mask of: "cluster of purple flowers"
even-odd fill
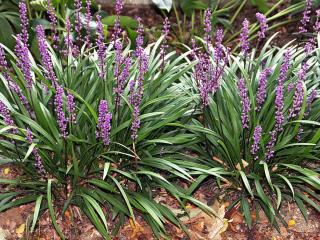
[[[70,93],[68,93],[67,96],[67,107],[68,117],[68,121],[72,123],[76,123],[76,119],[75,108],[74,96]]]
[[[10,112],[6,105],[0,100],[0,114],[3,118],[4,121],[6,125],[10,126],[14,126],[14,122],[10,115]],[[17,133],[17,129],[12,129],[12,133]]]
[[[67,56],[71,53],[74,57],[78,55],[79,54],[79,50],[77,46],[73,44],[73,42],[71,34],[72,28],[69,18],[67,18],[66,21],[66,35],[64,39],[64,41],[66,48],[63,52],[65,56]]]
[[[61,136],[64,138],[68,137],[67,136],[67,121],[63,108],[63,97],[64,91],[62,86],[57,85],[56,89],[55,100],[54,98],[55,111],[57,118],[58,124],[60,131]]]
[[[204,15],[204,33],[205,31],[204,39],[208,47],[209,46],[211,45],[211,33],[212,29],[211,20],[212,12],[211,14],[211,9],[206,9]]]
[[[5,54],[3,49],[1,45],[0,48],[0,70],[5,79],[8,83],[10,90],[17,94],[21,102],[25,107],[25,108],[29,110],[30,108],[28,102],[21,89],[18,85],[11,77],[8,72],[9,67],[5,57]]]
[[[244,55],[245,57],[248,54],[249,50],[249,21],[245,18],[242,24],[242,29],[240,35],[240,44],[242,52]]]
[[[244,79],[242,77],[238,82],[238,88],[241,101],[242,109],[242,116],[241,114],[242,125],[243,129],[248,129],[249,127],[249,119],[250,105],[250,101],[248,95],[246,84]]]
[[[303,81],[305,80],[307,69],[308,71],[308,65],[307,63],[303,63],[301,68],[298,73],[298,80],[295,86],[295,91],[293,99],[293,104],[291,108],[289,110],[289,114],[288,119],[293,118],[299,115],[302,105],[304,97],[304,86]]]
[[[267,21],[266,17],[264,17],[266,16],[260,13],[256,13],[256,17],[258,20],[260,24],[260,31],[258,31],[258,33],[259,41],[265,38],[266,36],[266,32],[268,28]]]
[[[101,21],[101,16],[99,15],[96,16],[97,22],[97,35],[96,44],[98,48],[97,54],[98,56],[98,61],[99,71],[100,69],[99,75],[100,79],[104,79],[105,75],[105,58],[106,54],[105,51],[106,49],[104,41],[104,34],[103,25]]]
[[[56,76],[54,72],[52,61],[49,53],[48,50],[47,42],[46,41],[44,29],[42,25],[38,25],[36,28],[36,32],[41,59],[43,65],[46,71],[46,76],[52,83],[55,88],[57,85],[57,81]]]
[[[35,158],[35,167],[38,172],[40,176],[45,177],[45,173],[46,173],[44,166],[43,166],[41,157],[37,149],[37,148],[34,147],[32,151],[33,154]],[[30,145],[33,143],[33,135],[30,129],[28,128],[27,127],[26,138],[26,139]]]
[[[317,17],[316,20],[314,27],[314,29],[318,34],[320,31],[320,10],[319,8],[316,12]]]
[[[306,102],[306,110],[304,114],[305,117],[308,116],[311,110],[311,106],[313,102],[317,97],[317,92],[314,88],[308,96]]]
[[[91,0],[86,0],[86,8],[85,21],[86,25],[85,29],[86,28],[85,45],[90,48],[91,47],[90,36],[90,22],[92,21],[91,6]]]
[[[168,49],[167,38],[169,33],[170,27],[170,23],[168,18],[166,17],[163,23],[163,25],[162,34],[164,38],[160,48],[161,63],[161,67],[162,71],[164,69],[165,59],[165,54],[167,47]]]
[[[299,28],[299,33],[303,33],[307,32],[307,25],[310,21],[310,17],[312,5],[312,0],[306,0],[306,4],[305,9],[303,13],[303,18],[301,20],[301,26]]]
[[[265,155],[266,161],[270,160],[274,155],[274,147],[277,140],[277,135],[278,135],[276,130],[274,130],[269,133],[270,135],[270,139],[266,147],[267,150]]]
[[[267,81],[267,77],[272,73],[272,69],[270,68],[265,68],[261,73],[259,79],[258,89],[256,95],[256,105],[257,103],[256,110],[259,111],[260,111],[265,100],[266,96]]]
[[[31,88],[33,84],[33,81],[31,71],[31,63],[29,57],[29,51],[27,46],[22,40],[22,35],[18,34],[16,38],[15,52],[17,56],[18,60],[17,61],[17,65],[21,70],[27,83],[27,88]]]
[[[76,0],[74,1],[75,15],[75,20],[74,24],[75,28],[75,31],[77,35],[76,39],[80,44],[81,38],[81,32],[82,26],[81,17],[82,5],[82,1],[80,0]]]
[[[262,127],[259,125],[257,125],[254,130],[253,137],[253,143],[251,147],[251,152],[254,157],[255,155],[255,160],[259,159],[258,158],[258,156],[256,156],[259,150],[259,146],[262,134]]]
[[[57,19],[54,8],[52,4],[51,0],[47,0],[47,13],[49,17],[51,28],[51,29],[53,36],[52,35],[53,41],[53,47],[55,48],[59,47],[57,45],[59,38],[57,32]]]
[[[285,82],[287,72],[289,68],[290,64],[291,55],[289,50],[287,50],[284,56],[284,60],[281,66],[278,80],[278,84],[276,88],[276,94],[275,105],[276,111],[275,115],[276,125],[276,130],[280,132],[283,128],[284,120],[283,110],[284,106],[284,80]]]
[[[143,47],[143,26],[141,23],[141,19],[137,18],[138,23],[139,21],[139,26],[137,30],[136,47],[135,54],[138,59],[138,68],[139,72],[137,78],[130,81],[129,86],[130,95],[129,97],[129,101],[133,108],[133,117],[131,129],[132,135],[131,133],[131,138],[136,141],[138,129],[140,128],[140,109],[139,109],[143,94],[143,84],[144,76],[148,69],[148,57]]]
[[[132,64],[132,60],[131,57],[126,57],[124,60],[124,66],[121,73],[117,76],[116,81],[117,79],[117,85],[115,89],[114,87],[114,92],[116,95],[115,101],[116,107],[119,107],[120,105],[121,96],[123,93],[125,86],[125,84],[130,74],[130,68]]]
[[[26,3],[24,1],[20,1],[22,2],[19,2],[19,8],[20,20],[21,34],[21,38],[22,42],[26,45],[28,45],[28,37],[29,39],[28,31],[28,27],[29,23],[27,15],[27,10]]]
[[[106,100],[101,100],[99,106],[99,113],[97,129],[96,134],[96,139],[101,138],[105,146],[108,146],[110,143],[110,135],[112,114],[109,112],[108,111],[108,104]]]
[[[120,36],[122,30],[121,29],[120,20],[120,16],[123,9],[123,0],[116,0],[115,5],[115,9],[116,17],[114,25],[113,34],[113,39],[114,41],[117,40]]]

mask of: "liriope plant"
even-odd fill
[[[227,179],[227,188],[221,188],[221,191],[235,194],[230,208],[238,206],[243,213],[247,224],[250,228],[252,224],[251,211],[262,209],[272,224],[278,227],[279,220],[285,224],[279,212],[281,205],[284,201],[294,201],[300,209],[307,220],[306,204],[320,211],[319,201],[320,180],[317,165],[319,161],[320,120],[319,109],[319,76],[320,72],[319,55],[319,34],[318,41],[312,39],[303,47],[296,45],[292,42],[281,48],[274,47],[270,44],[275,35],[265,42],[260,52],[250,51],[248,39],[248,25],[245,19],[240,42],[241,52],[238,56],[230,55],[228,50],[221,45],[222,31],[218,30],[215,36],[215,44],[212,43],[210,34],[211,28],[207,26],[207,34],[202,41],[204,52],[194,46],[194,56],[198,61],[194,68],[192,73],[188,73],[182,79],[185,91],[190,95],[194,95],[198,97],[194,105],[194,109],[190,114],[191,122],[183,124],[185,128],[195,134],[195,140],[189,147],[193,155],[189,156],[181,154],[183,161],[190,160],[189,167],[197,170],[198,178],[190,187],[189,193],[193,191],[207,178],[212,175],[212,171],[221,168],[226,172],[218,172]],[[218,186],[221,182],[219,177]]]
[[[9,163],[22,169],[24,173],[13,180],[0,179],[0,184],[8,186],[0,194],[0,211],[26,203],[35,202],[35,208],[31,225],[33,231],[41,214],[48,210],[54,227],[61,238],[66,238],[57,222],[57,214],[63,215],[66,210],[72,211],[72,206],[78,206],[88,217],[105,239],[110,239],[111,230],[115,233],[128,217],[135,221],[136,213],[140,213],[149,224],[158,238],[166,232],[164,224],[168,221],[186,230],[177,217],[165,206],[153,201],[154,190],[163,189],[176,198],[183,208],[187,199],[211,214],[210,209],[200,202],[191,198],[167,180],[178,177],[192,182],[192,176],[184,169],[164,157],[179,150],[182,145],[192,140],[194,136],[178,129],[174,125],[186,117],[194,96],[189,96],[180,91],[179,78],[195,65],[184,60],[189,53],[179,56],[174,52],[165,53],[166,46],[162,43],[163,37],[153,44],[143,47],[143,29],[141,24],[137,31],[136,48],[132,52],[128,40],[120,38],[120,24],[117,16],[113,39],[108,46],[104,42],[103,26],[98,15],[96,45],[87,44],[79,45],[72,37],[70,20],[66,20],[66,34],[64,38],[64,49],[51,48],[46,39],[43,27],[39,25],[35,27],[41,62],[36,62],[28,49],[27,28],[23,29],[22,34],[17,34],[15,51],[11,52],[6,46],[0,45],[0,147],[1,163]],[[110,221],[116,221],[116,229],[109,229]],[[121,1],[117,1],[118,12],[121,10]]]

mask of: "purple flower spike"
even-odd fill
[[[320,10],[319,8],[316,12],[317,16],[316,21],[314,26],[314,30],[318,33],[320,32]]]
[[[4,121],[6,125],[10,126],[14,126],[14,122],[10,115],[10,111],[9,110],[4,103],[0,100],[0,115],[2,116],[3,120]],[[14,134],[15,134],[19,131],[17,129],[13,129],[10,131]]]
[[[1,45],[0,47],[0,70],[5,79],[8,83],[9,88],[15,93],[17,94],[21,102],[25,107],[28,110],[30,110],[30,107],[26,98],[22,92],[21,88],[17,85],[17,84],[11,77],[8,73],[8,67],[9,69],[7,62],[5,58],[5,53]]]
[[[64,92],[63,87],[62,87],[58,85],[56,89],[56,92],[54,102],[55,108],[55,112],[57,116],[58,125],[60,130],[60,133],[63,138],[66,138],[67,136],[67,118],[66,120],[65,114],[63,110],[63,96]]]
[[[289,68],[291,56],[289,50],[287,50],[284,56],[284,60],[281,66],[278,80],[278,84],[276,88],[276,94],[275,105],[276,111],[275,116],[276,124],[275,126],[277,131],[281,131],[283,129],[284,119],[283,111],[284,105],[284,85],[283,85],[286,78],[286,75]]]
[[[267,161],[271,159],[274,155],[274,147],[277,140],[277,131],[275,130],[269,133],[270,135],[270,139],[266,147],[267,151],[265,155],[265,157]]]
[[[45,177],[45,173],[46,173],[44,166],[43,167],[41,156],[40,156],[38,151],[37,148],[33,148],[32,152],[35,158],[35,167],[37,170],[40,176]],[[33,135],[30,129],[28,128],[27,127],[26,139],[30,145],[33,143]]]
[[[116,16],[114,26],[113,40],[114,41],[116,41],[120,36],[122,30],[121,29],[120,20],[120,16],[123,9],[123,0],[116,0],[115,5],[115,10]]]
[[[82,25],[81,18],[82,2],[81,0],[76,0],[74,1],[75,15],[75,21],[74,23],[75,27],[75,31],[77,35],[76,40],[77,38],[77,40],[79,44],[81,40],[81,30],[83,26]]]
[[[218,28],[216,32],[215,39],[216,40],[215,45],[214,52],[214,56],[216,60],[216,62],[220,62],[218,61],[222,60],[223,56],[223,47],[222,43],[224,35],[223,34],[223,29],[219,28]]]
[[[63,52],[65,56],[68,56],[70,52],[75,58],[79,53],[79,51],[78,47],[73,44],[73,42],[71,34],[71,24],[69,18],[67,18],[66,21],[66,35],[64,41],[66,48]]]
[[[53,46],[55,49],[58,48],[57,43],[58,45],[59,37],[57,31],[57,19],[54,8],[52,4],[51,0],[47,0],[48,8],[47,12],[49,17],[51,27],[51,31],[53,35],[52,37],[53,39]]]
[[[258,20],[260,24],[260,31],[258,31],[258,33],[259,41],[265,38],[267,36],[265,35],[268,28],[266,16],[260,13],[256,13],[256,17]]]
[[[108,146],[110,143],[110,135],[112,114],[109,112],[108,111],[108,104],[106,100],[101,100],[99,106],[99,112],[98,123],[97,127],[96,138],[101,138],[105,146]]]
[[[304,10],[303,14],[303,18],[301,20],[301,26],[299,28],[299,33],[303,33],[307,32],[307,25],[310,21],[310,16],[312,5],[312,0],[306,0],[305,10]]]
[[[100,71],[99,74],[100,79],[104,79],[105,75],[105,58],[106,54],[105,51],[106,49],[104,41],[104,34],[103,25],[101,21],[101,16],[99,15],[96,16],[97,22],[97,36],[96,43],[98,47],[97,56],[98,54],[98,62],[99,60],[98,66]]]
[[[258,89],[256,95],[256,104],[257,102],[256,110],[259,111],[260,111],[265,100],[266,96],[267,81],[267,77],[272,73],[272,69],[270,68],[265,68],[261,73],[259,78],[259,82]]]
[[[24,43],[23,42],[21,38],[22,36],[19,34],[18,33],[16,40],[15,52],[17,56],[18,60],[17,61],[17,65],[21,70],[27,83],[27,88],[31,89],[30,88],[32,87],[33,83],[31,72],[31,63],[29,57],[29,53],[27,45]]]
[[[160,48],[161,63],[161,67],[162,71],[164,69],[165,61],[165,57],[166,49],[168,48],[167,39],[169,33],[170,27],[170,23],[168,18],[166,17],[163,23],[162,35],[164,36],[163,41]]]
[[[317,97],[317,91],[313,89],[310,94],[309,94],[307,98],[306,105],[307,105],[306,110],[304,114],[304,115],[306,118],[309,114],[311,110],[311,106],[313,102]]]
[[[245,57],[248,53],[249,49],[249,21],[245,18],[242,24],[242,28],[240,36],[240,43],[241,49]]]
[[[57,82],[56,75],[55,75],[52,62],[51,57],[48,51],[48,48],[46,40],[45,35],[44,29],[42,25],[38,25],[36,28],[36,32],[41,59],[43,65],[46,71],[46,76],[52,83],[55,89]]]
[[[120,75],[118,76],[117,81],[117,86],[114,90],[115,95],[116,93],[115,104],[117,108],[120,106],[121,100],[121,96],[123,93],[125,86],[125,84],[130,74],[130,68],[132,64],[132,60],[130,57],[126,57],[124,61],[124,67]]]
[[[204,39],[206,42],[207,46],[211,45],[211,35],[212,27],[211,18],[212,16],[211,9],[206,9],[204,15],[204,30],[205,34]]]
[[[67,98],[67,106],[68,118],[69,122],[76,123],[76,119],[75,108],[74,96],[70,93],[68,93]]]
[[[259,146],[262,134],[262,127],[259,125],[257,125],[254,130],[253,137],[253,143],[251,147],[251,152],[254,157],[255,155],[255,160],[259,159],[258,158],[258,156],[256,156],[259,150]]]
[[[21,35],[22,35],[21,39],[26,46],[28,43],[28,37],[29,39],[28,31],[28,27],[29,23],[27,15],[27,7],[24,1],[20,1],[22,2],[19,2],[19,9],[20,19]]]
[[[242,109],[242,115],[241,117],[242,121],[242,125],[243,129],[248,129],[249,127],[249,119],[250,105],[250,101],[248,96],[246,84],[244,79],[241,78],[238,83],[238,87],[239,93],[241,99]]]
[[[289,115],[288,117],[289,119],[294,118],[299,115],[303,103],[304,95],[304,91],[303,82],[306,76],[306,73],[308,69],[308,65],[305,63],[303,63],[302,68],[299,70],[298,75],[299,80],[297,81],[294,95],[293,100],[293,105],[289,110]]]
[[[141,23],[141,18],[136,19],[139,23],[139,26],[137,30],[136,47],[135,54],[138,59],[138,64],[139,72],[137,78],[129,82],[129,89],[130,93],[129,100],[133,108],[133,119],[131,129],[132,133],[131,138],[136,141],[138,129],[140,128],[140,118],[139,120],[140,112],[139,107],[142,100],[143,92],[143,82],[144,76],[148,69],[148,58],[142,46],[143,44],[143,27]]]
[[[85,16],[86,22],[86,30],[85,43],[88,48],[92,47],[91,46],[90,37],[91,36],[90,29],[90,22],[92,21],[91,6],[91,0],[86,0],[86,12]]]

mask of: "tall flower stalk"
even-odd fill
[[[161,66],[162,71],[164,69],[165,61],[165,56],[167,47],[168,49],[167,39],[170,29],[170,23],[168,18],[166,17],[163,23],[163,27],[162,32],[163,40],[160,48]]]
[[[56,50],[58,48],[57,43],[58,45],[59,38],[57,30],[57,18],[55,12],[55,10],[52,4],[51,0],[47,0],[47,12],[49,17],[51,28],[53,44],[53,46]]]
[[[74,26],[76,34],[76,39],[78,44],[80,44],[82,40],[81,37],[81,32],[83,25],[82,27],[81,16],[82,4],[82,0],[76,0],[74,1],[75,13],[75,19]]]
[[[258,89],[256,95],[256,110],[259,112],[261,109],[266,97],[267,79],[270,74],[271,74],[272,70],[271,68],[265,68],[261,73],[259,79]]]
[[[244,56],[248,56],[247,55],[249,51],[249,21],[245,18],[242,24],[242,29],[240,35],[240,44],[242,52]]]
[[[249,119],[250,105],[250,101],[248,95],[248,93],[245,81],[242,77],[238,82],[238,88],[241,101],[242,109],[242,113],[241,117],[242,121],[242,125],[243,129],[249,129]]]
[[[138,136],[137,132],[140,127],[140,104],[142,100],[143,94],[143,84],[144,76],[148,69],[148,58],[142,46],[143,44],[143,26],[140,18],[138,18],[139,26],[137,30],[136,47],[135,54],[138,59],[138,76],[129,83],[129,89],[130,93],[129,100],[133,108],[133,113],[131,129],[132,134],[131,135],[132,140],[136,140]]]
[[[312,5],[312,0],[306,0],[305,10],[304,10],[302,19],[301,20],[301,26],[299,28],[299,33],[303,33],[307,32],[307,25],[310,21],[310,17]]]
[[[262,127],[259,125],[257,125],[254,130],[253,137],[253,143],[251,147],[251,153],[254,157],[255,160],[258,160],[258,158],[257,154],[260,148],[259,146],[262,134]]]
[[[260,13],[256,13],[256,18],[258,19],[260,26],[260,30],[258,32],[259,41],[260,41],[266,37],[266,33],[268,28],[267,20],[265,16],[266,15],[264,15]]]
[[[99,75],[100,79],[104,79],[105,75],[105,58],[106,54],[105,51],[106,49],[104,41],[104,36],[103,25],[101,21],[101,16],[99,15],[96,16],[97,22],[97,35],[96,44],[98,48],[97,52],[98,58]]]
[[[19,1],[19,8],[20,20],[21,34],[21,38],[22,42],[26,45],[28,45],[28,40],[29,36],[28,33],[28,29],[29,23],[27,13],[27,7],[25,1],[21,1],[20,3]]]
[[[64,92],[63,87],[62,87],[58,85],[56,89],[55,100],[54,98],[55,111],[57,118],[58,124],[60,131],[61,136],[65,139],[67,136],[67,121],[63,108],[63,98]]]
[[[90,35],[91,37],[90,26],[90,22],[92,21],[91,6],[91,0],[86,0],[86,8],[85,21],[86,25],[85,27],[86,29],[85,44],[89,49],[91,46]]]

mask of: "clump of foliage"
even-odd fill
[[[175,52],[165,53],[161,38],[155,43],[144,48],[143,43],[143,27],[140,22],[137,32],[136,49],[132,52],[128,40],[120,38],[120,26],[119,17],[122,7],[122,1],[117,1],[116,8],[117,15],[112,43],[105,45],[101,18],[97,16],[97,33],[95,45],[88,43],[79,46],[77,40],[71,37],[70,28],[74,25],[67,20],[67,33],[64,39],[64,49],[56,53],[46,39],[43,26],[39,25],[35,27],[40,55],[40,64],[34,59],[28,48],[28,38],[27,23],[22,24],[22,32],[16,36],[16,44],[14,53],[5,46],[0,46],[0,106],[1,162],[14,164],[25,171],[15,180],[0,179],[0,183],[8,186],[4,192],[0,193],[0,212],[23,203],[36,202],[31,228],[32,232],[40,215],[48,210],[57,233],[64,239],[64,235],[56,221],[56,214],[62,214],[72,206],[78,206],[89,218],[105,239],[110,239],[109,221],[116,221],[115,233],[128,217],[135,221],[135,216],[138,211],[150,225],[158,237],[165,232],[164,224],[167,220],[184,229],[178,218],[166,207],[153,200],[153,192],[158,189],[164,189],[178,200],[183,207],[187,199],[209,212],[209,208],[181,192],[165,178],[182,177],[187,180],[193,179],[186,171],[177,165],[161,158],[166,155],[179,150],[182,144],[190,140],[190,136],[169,125],[184,118],[184,114],[189,110],[192,97],[181,94],[181,84],[173,86],[193,65],[184,61],[186,54],[178,57]],[[169,145],[164,152],[161,148],[164,144]],[[158,47],[164,50],[159,54]],[[22,2],[21,7],[26,8]]]
[[[228,188],[222,188],[223,192],[231,193],[233,201],[230,207],[240,205],[247,224],[252,227],[251,210],[262,208],[271,223],[278,227],[279,220],[286,225],[279,212],[281,205],[284,201],[295,201],[303,215],[307,220],[307,211],[305,205],[310,205],[320,212],[320,205],[316,202],[320,199],[319,192],[320,187],[319,170],[315,167],[319,162],[319,142],[320,138],[319,109],[319,47],[320,35],[317,39],[310,39],[303,47],[289,43],[281,48],[270,47],[273,36],[263,43],[267,28],[262,18],[259,39],[263,47],[260,52],[250,49],[248,20],[244,20],[240,40],[241,52],[236,56],[230,55],[228,50],[221,45],[223,36],[222,30],[216,32],[214,45],[211,36],[211,27],[209,21],[205,21],[205,36],[203,42],[204,52],[194,46],[194,57],[198,62],[194,69],[193,74],[184,79],[191,94],[197,94],[198,100],[193,113],[191,123],[184,126],[195,134],[196,138],[194,145],[190,145],[190,149],[195,153],[193,157],[189,157],[190,164],[201,169],[215,170],[227,180]],[[211,174],[202,172],[200,177],[191,185],[189,192],[193,191],[204,180]],[[310,21],[301,20],[302,28]],[[210,12],[206,11],[206,19],[210,19]],[[303,19],[308,19],[309,11]],[[226,173],[221,172],[221,167]]]

